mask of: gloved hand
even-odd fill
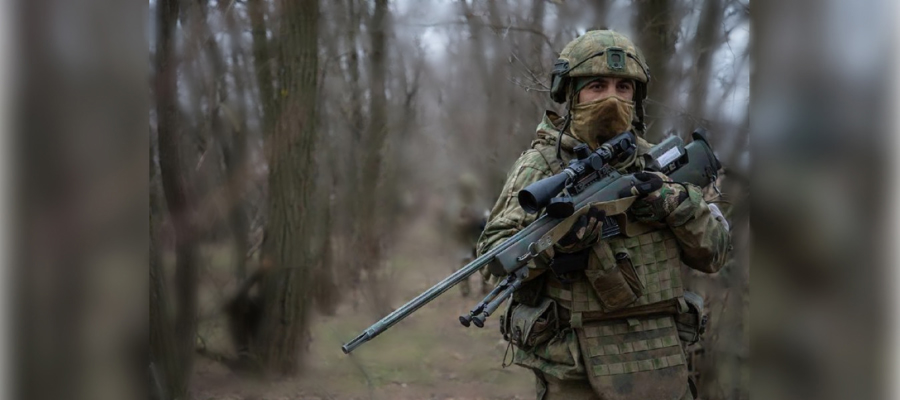
[[[602,231],[602,227],[605,216],[605,211],[595,208],[591,208],[577,219],[568,232],[559,239],[555,246],[555,250],[564,253],[574,253],[582,250],[596,243],[600,238]]]
[[[688,196],[687,188],[680,184],[670,182],[668,177],[661,173],[655,172],[640,172],[634,174],[635,185],[629,188],[625,194],[639,197],[628,209],[639,222],[657,222],[662,221],[672,213]]]

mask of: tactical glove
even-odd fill
[[[589,247],[598,241],[602,232],[602,226],[605,215],[605,211],[594,208],[591,208],[584,214],[579,217],[566,234],[561,237],[555,246],[555,250],[564,253],[574,253]]]
[[[687,189],[681,184],[671,182],[664,174],[656,172],[640,172],[634,174],[635,185],[627,189],[630,195],[638,197],[629,209],[636,220],[643,222],[657,222],[662,221],[672,213],[688,196]]]

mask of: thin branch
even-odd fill
[[[527,85],[521,82],[514,78],[507,77],[507,80],[512,83],[525,89],[527,93],[533,91],[538,92],[547,92],[551,91],[548,89],[544,89]]]
[[[726,98],[730,95],[734,95],[734,89],[736,86],[740,77],[739,73],[744,70],[744,66],[749,57],[749,47],[740,59],[735,67],[736,69],[733,75],[733,79],[729,83],[723,87],[723,91],[720,100],[720,104],[724,102]]]
[[[549,91],[551,88],[541,81],[531,69],[529,69],[527,65],[519,58],[515,52],[511,52],[512,56],[520,63],[521,63],[523,68],[527,71],[531,78],[533,83],[536,83],[546,90],[543,91]]]

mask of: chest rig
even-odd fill
[[[577,328],[578,313],[589,313],[593,316],[602,313],[628,317],[627,309],[647,310],[649,306],[659,303],[669,303],[682,297],[683,293],[681,274],[680,249],[673,234],[667,230],[659,230],[632,237],[616,236],[602,240],[590,249],[584,278],[565,283],[557,279],[547,279],[546,294],[572,313],[572,318]],[[614,292],[616,288],[602,292],[592,283],[590,279],[610,274],[622,274],[625,284],[634,294],[633,298],[606,298],[605,294]]]

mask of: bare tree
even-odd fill
[[[160,53],[169,56],[153,87],[173,87],[156,102],[160,117],[159,149],[166,199],[151,205],[155,238],[151,245],[151,316],[155,363],[168,372],[187,374],[180,361],[192,352],[182,336],[190,270],[181,267],[188,259],[201,264],[198,290],[202,303],[199,334],[210,354],[218,353],[222,329],[233,336],[241,363],[230,363],[231,354],[205,358],[243,372],[245,366],[282,374],[300,371],[305,348],[326,344],[311,335],[313,323],[331,323],[331,318],[316,319],[314,311],[342,319],[389,311],[393,296],[408,296],[409,287],[390,287],[409,264],[420,260],[418,252],[438,254],[447,243],[448,223],[463,202],[483,208],[492,204],[513,161],[528,147],[544,109],[563,110],[547,96],[550,69],[561,48],[585,30],[608,27],[625,32],[641,47],[651,66],[648,139],[652,141],[677,128],[683,133],[697,125],[708,124],[718,153],[728,167],[747,150],[747,122],[733,95],[742,93],[750,60],[743,46],[733,58],[723,57],[730,31],[744,27],[739,20],[746,7],[728,0],[533,1],[391,2],[387,0],[260,0],[230,1],[182,0],[181,11],[168,16],[168,46],[150,61],[156,71]],[[425,279],[435,279],[460,260],[446,253],[415,269]],[[176,280],[168,282],[158,256],[170,260],[169,227],[177,221]],[[702,282],[717,294],[732,293],[738,281],[713,277]],[[480,190],[466,198],[457,188],[465,171],[475,175]],[[726,195],[747,185],[737,173],[722,180]],[[714,379],[709,347],[701,375],[707,384]],[[745,219],[746,203],[721,209]],[[347,291],[357,300],[353,307],[338,307]],[[745,316],[730,304],[729,325]],[[179,254],[187,240],[193,240],[194,253]],[[179,312],[166,318],[166,302]]]

